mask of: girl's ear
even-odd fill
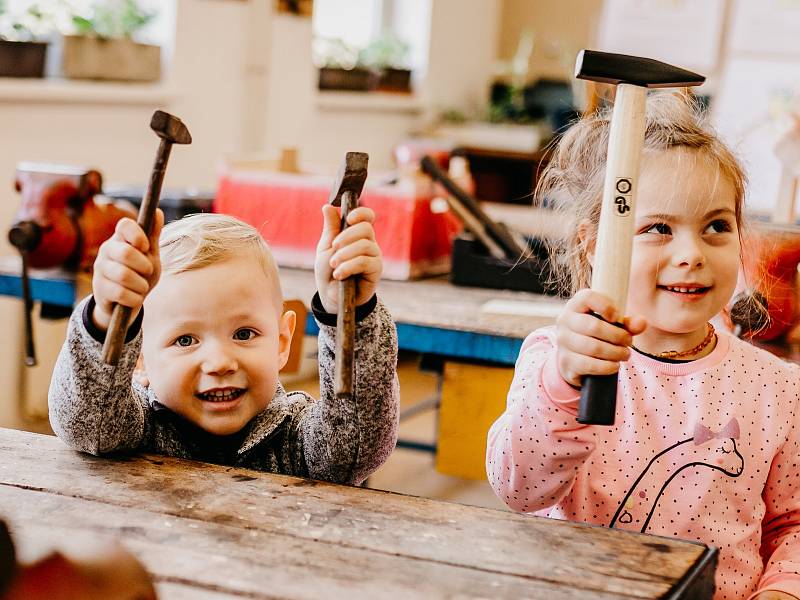
[[[582,222],[578,227],[578,237],[582,252],[585,254],[589,263],[593,267],[594,254],[595,248],[596,236],[591,235],[591,230],[588,223]]]

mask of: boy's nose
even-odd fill
[[[202,369],[204,373],[217,375],[230,373],[238,370],[238,362],[233,353],[227,351],[219,345],[209,347],[203,358]]]

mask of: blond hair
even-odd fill
[[[560,140],[543,172],[536,189],[534,204],[551,205],[569,225],[567,238],[547,241],[553,275],[553,287],[568,296],[590,285],[591,267],[579,233],[585,233],[587,240],[594,240],[597,230],[602,199],[610,125],[611,109],[604,109],[581,119],[568,129]],[[686,93],[650,93],[647,102],[644,148],[645,153],[666,150],[672,148],[684,148],[704,156],[717,166],[721,175],[726,176],[734,188],[736,221],[741,235],[743,224],[743,203],[747,178],[738,160],[707,123],[706,118],[697,101]]]
[[[208,266],[231,259],[249,255],[257,260],[273,287],[274,299],[278,308],[282,307],[282,293],[277,265],[267,244],[255,228],[232,216],[214,213],[192,214],[164,226],[159,239],[159,244],[162,274],[176,274]]]

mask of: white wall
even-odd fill
[[[320,109],[317,103],[316,74],[311,64],[311,20],[272,14],[269,1],[234,2],[227,0],[178,0],[174,62],[162,87],[138,89],[123,86],[59,85],[52,89],[44,82],[0,82],[0,127],[4,138],[0,148],[0,191],[5,180],[5,200],[0,203],[0,256],[14,253],[4,238],[20,200],[11,187],[15,165],[22,160],[38,159],[99,167],[107,183],[144,183],[149,174],[158,141],[147,125],[154,109],[163,108],[183,118],[195,139],[190,147],[174,147],[164,186],[213,188],[221,156],[247,153],[276,154],[282,146],[298,147],[301,162],[333,171],[348,149],[370,152],[372,168],[381,169],[391,166],[391,147],[419,125],[423,117],[440,107],[470,108],[485,100],[497,47],[502,0],[433,0],[430,58],[427,86],[420,90],[421,110],[417,112],[359,105]],[[22,384],[34,398],[27,403],[43,403],[52,356],[63,339],[63,322],[57,327],[37,325],[42,356],[51,355],[42,367],[21,377],[21,302],[0,296],[0,328],[5,342],[0,348],[0,379],[5,387],[0,402],[0,426],[19,426],[18,393]]]
[[[243,71],[249,3],[214,0],[179,0],[174,63],[164,86],[126,89],[117,85],[92,86],[85,84],[47,86],[47,82],[0,81],[0,126],[4,140],[0,147],[0,186],[4,199],[0,204],[0,255],[13,254],[5,236],[20,200],[11,187],[15,166],[19,161],[35,159],[89,165],[100,169],[107,182],[144,184],[148,177],[159,141],[147,125],[154,109],[162,108],[179,116],[187,123],[195,141],[190,147],[174,147],[164,186],[214,187],[219,153],[237,151],[241,143],[244,87]],[[47,364],[28,373],[20,368],[21,344],[21,302],[0,296],[0,326],[5,343],[0,346],[0,376],[4,389],[0,404],[0,426],[19,426],[19,392],[21,385],[38,398],[27,403],[41,404],[49,376]],[[63,321],[59,327],[37,324],[40,352],[48,364],[63,339]]]
[[[587,47],[592,47],[596,38],[596,31],[603,4],[602,0],[572,0],[568,2],[561,0],[504,0],[499,50],[499,55],[506,60],[510,59],[515,53],[521,32],[527,29],[534,33],[534,47],[529,65],[529,73],[530,79],[545,77],[568,79],[572,77],[573,66],[578,50]]]
[[[266,108],[267,113],[262,147],[267,154],[277,155],[282,146],[296,146],[299,150],[301,163],[334,170],[346,151],[355,150],[369,152],[371,168],[384,169],[392,167],[391,148],[439,110],[450,107],[468,110],[485,104],[497,50],[502,0],[433,0],[432,5],[429,61],[426,80],[417,92],[421,102],[417,112],[406,109],[392,110],[379,102],[354,102],[351,106],[321,107],[317,103],[316,70],[311,62],[311,20],[282,15],[260,16],[271,21],[264,29],[271,32],[272,42],[268,50]]]

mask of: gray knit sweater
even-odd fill
[[[356,337],[354,391],[352,401],[338,400],[333,389],[335,327],[321,323],[318,340],[321,399],[317,400],[301,391],[287,393],[280,383],[268,407],[253,418],[238,436],[214,436],[199,429],[160,404],[152,391],[132,382],[132,375],[142,342],[141,330],[125,345],[117,368],[105,365],[101,357],[102,344],[87,330],[84,312],[89,298],[78,305],[71,316],[67,336],[54,369],[49,392],[50,422],[57,435],[74,449],[97,455],[122,451],[146,451],[340,483],[359,484],[388,458],[395,445],[398,422],[399,388],[396,374],[397,342],[395,326],[385,307],[380,303],[358,323]]]

